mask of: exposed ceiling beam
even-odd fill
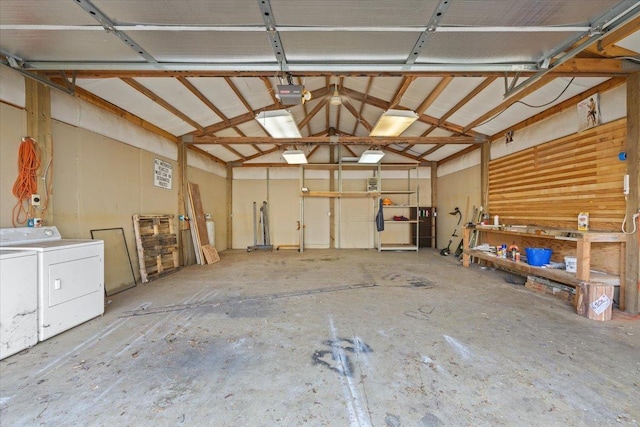
[[[95,106],[111,113],[126,120],[127,121],[152,133],[160,136],[177,144],[181,141],[178,137],[143,119],[113,104],[112,104],[88,91],[79,87],[75,88],[74,96]]]
[[[497,77],[488,77],[479,85],[475,88],[461,100],[453,107],[440,117],[438,121],[440,123],[445,122],[447,118],[448,118],[456,112],[474,98],[491,84],[495,81]]]
[[[229,125],[229,119],[203,94],[184,76],[179,76],[175,78],[181,83],[193,94],[211,110],[226,124]]]
[[[249,104],[233,82],[230,77],[224,77],[225,82],[226,82],[235,94],[236,96],[245,107],[248,111],[253,111],[253,109],[250,104]],[[275,102],[274,104],[279,107],[279,102]]]
[[[475,127],[484,123],[499,113],[507,109],[512,105],[521,99],[529,95],[547,84],[555,78],[546,76],[536,81],[524,89],[504,101],[495,107],[483,114],[468,124],[463,129],[463,134]]]
[[[640,30],[640,16],[638,16],[629,22],[610,34],[607,35],[600,40],[598,42],[595,46],[593,45],[587,48],[587,51],[601,55],[610,56],[616,56],[620,54],[626,55],[630,52],[625,49],[622,51],[616,49],[622,49],[615,46],[615,43],[629,36],[639,30]]]
[[[424,158],[429,155],[432,154],[441,148],[442,148],[447,144],[438,144],[433,147],[420,155],[419,158]]]
[[[534,84],[548,74],[557,67],[580,53],[604,38],[607,34],[612,33],[637,19],[640,15],[640,2],[636,1],[630,8],[626,2],[621,2],[615,5],[593,21],[589,30],[574,38],[572,44],[568,41],[562,44],[551,52],[541,61],[542,65],[540,70],[517,85],[509,88],[505,93],[505,97],[511,96]]]
[[[400,103],[401,100],[404,95],[413,81],[414,81],[415,77],[411,76],[405,76],[402,81],[393,97],[389,103],[389,108],[393,108]],[[367,95],[367,93],[364,94]]]
[[[309,159],[320,149],[320,145],[316,145],[318,146],[314,146],[308,154],[307,157]]]
[[[238,66],[220,66],[216,64],[198,63],[188,63],[153,67],[143,63],[114,63],[98,62],[94,63],[52,62],[31,61],[24,64],[26,69],[42,71],[47,75],[57,75],[59,71],[76,72],[77,78],[159,77],[175,77],[179,76],[190,77],[272,77],[278,71],[257,63],[254,68],[244,69]],[[421,70],[412,65],[412,69],[383,67],[374,70],[372,66],[353,67],[355,69],[333,70],[317,65],[298,71],[290,71],[293,77],[315,77],[332,76],[357,77],[361,76],[382,77],[433,77],[458,76],[462,77],[477,76],[504,76],[505,72],[510,76],[518,72],[523,76],[533,75],[539,69],[517,69],[505,70],[503,66],[493,70],[480,66],[476,69],[455,70],[448,67],[434,65]],[[552,76],[562,76],[579,74],[596,77],[608,77],[612,74],[628,74],[635,71],[624,68],[625,60],[616,58],[576,58],[568,60],[548,73]]]
[[[121,78],[121,80],[139,92],[155,102],[199,131],[204,131],[204,127],[176,108],[167,101],[132,78],[125,78]]]
[[[282,108],[279,105],[273,104],[272,105],[263,107],[229,119],[229,124],[219,123],[205,127],[203,132],[200,133],[203,135],[209,135],[223,130],[231,126],[235,126],[254,120],[257,113],[261,111],[270,111]],[[328,92],[328,88],[324,87],[317,90],[311,91],[312,99],[325,96]]]
[[[545,119],[569,108],[575,108],[578,102],[590,96],[608,91],[626,83],[626,78],[622,77],[615,77],[602,83],[549,108],[514,125],[500,131],[491,136],[490,139],[492,141],[503,138],[505,132],[510,130],[515,132]]]
[[[346,100],[342,105],[353,115],[355,119],[359,122],[366,128],[368,132],[372,132],[371,131],[373,127],[365,118],[361,116],[349,100]]]
[[[390,107],[388,102],[378,98],[370,96],[365,97],[362,93],[345,87],[343,89],[347,96],[352,99],[368,103],[366,104],[371,105],[384,111]],[[438,119],[425,114],[421,114],[418,120],[433,125],[451,132],[465,134],[474,135],[478,132],[470,131],[464,131],[462,127],[448,122],[440,123]],[[348,103],[344,103],[345,107]],[[368,131],[372,130],[368,127]],[[359,117],[354,114],[354,117]],[[484,137],[486,135],[480,135]]]
[[[298,127],[301,128],[305,127],[309,122],[327,103],[327,98],[322,98],[324,99],[319,100],[315,107],[314,107],[310,113],[305,116],[303,120],[299,123],[298,122]]]
[[[429,94],[421,104],[415,111],[416,113],[420,115],[424,113],[442,93],[451,82],[453,79],[453,77],[448,76],[443,78]]]
[[[374,77],[370,76],[368,79],[367,84],[363,98],[360,107],[358,111],[358,116],[362,116],[363,110],[366,104],[366,100],[368,97],[373,83]],[[355,135],[357,128],[360,123],[357,119],[355,123],[353,130],[351,133]]]
[[[438,167],[448,162],[458,158],[462,156],[472,152],[476,150],[476,149],[480,149],[480,145],[472,145],[445,158],[438,161],[437,160],[437,165]]]
[[[282,149],[278,146],[277,146],[263,152],[254,154],[250,156],[246,157],[245,162],[247,162],[268,154],[279,151]]]
[[[484,138],[467,137],[463,136],[441,137],[380,137],[358,136],[349,136],[339,135],[339,143],[343,143],[365,145],[386,145],[406,143],[411,144],[435,144],[439,143],[448,144],[478,144],[488,140]],[[321,136],[316,136],[297,138],[246,137],[223,137],[201,136],[194,136],[190,143],[195,144],[212,144],[223,145],[246,144],[269,144],[280,145],[303,144],[331,144],[329,137],[325,135]]]
[[[306,102],[305,101],[302,105],[303,110],[306,117],[308,114],[308,106]],[[296,82],[300,85],[304,85],[303,84],[302,78],[299,77],[297,78],[298,82]],[[307,130],[308,134],[311,134],[311,128],[309,124],[307,122]]]
[[[218,163],[226,166],[226,162],[219,158],[196,146],[192,145],[187,145],[187,149],[188,149],[201,154]]]
[[[268,77],[264,76],[259,77],[263,82],[274,104],[278,104],[279,105],[281,104],[279,99],[275,96],[275,91]]]

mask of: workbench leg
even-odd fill
[[[577,246],[577,269],[576,276],[579,280],[587,282],[590,280],[590,262],[591,242],[587,239],[578,239]]]
[[[619,294],[619,300],[618,302],[620,311],[625,311],[626,307],[626,285],[625,287],[626,279],[625,273],[626,271],[626,244],[621,242],[620,263],[620,271],[619,275],[620,279]]]
[[[471,229],[466,227],[463,230],[463,266],[465,267],[469,267],[470,263],[470,255],[468,254]]]

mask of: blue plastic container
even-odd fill
[[[552,249],[546,248],[525,248],[526,255],[528,264],[534,266],[542,266],[549,263],[552,253]]]

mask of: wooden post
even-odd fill
[[[627,78],[627,138],[626,142],[627,164],[627,173],[629,177],[629,192],[626,203],[626,210],[627,222],[631,222],[634,214],[640,212],[640,83],[640,72],[636,72]],[[626,312],[633,314],[638,314],[639,308],[640,266],[640,249],[634,242],[638,237],[629,235],[629,244],[626,244],[625,267],[625,283],[620,284],[625,287]]]
[[[483,208],[483,212],[488,213],[490,210],[488,197],[489,187],[489,166],[491,146],[491,142],[489,141],[482,143],[481,148],[481,205]]]
[[[329,206],[330,222],[329,226],[330,234],[329,239],[330,237],[330,248],[333,249],[336,247],[335,242],[336,237],[336,233],[335,206],[336,203],[335,198],[329,198]],[[329,163],[333,165],[336,161],[335,156],[335,152],[336,148],[335,145],[329,145]],[[329,169],[329,187],[330,185],[329,191],[335,191],[335,176],[333,170]],[[335,135],[335,128],[331,127],[329,130],[329,135],[330,137]]]
[[[178,199],[178,209],[179,215],[183,217],[187,216],[187,211],[186,206],[187,200],[186,195],[188,194],[187,187],[188,180],[187,161],[187,145],[184,137],[177,145],[178,147],[178,160],[177,158],[179,174]],[[187,230],[188,221],[179,221],[178,231],[177,235],[178,239],[178,251],[180,263],[181,266],[186,266],[186,261],[185,240],[184,234]]]
[[[28,136],[36,140],[40,151],[40,168],[37,172],[37,177],[38,193],[41,197],[41,208],[46,206],[46,212],[42,219],[45,225],[53,225],[53,200],[52,196],[45,187],[45,181],[41,178],[47,170],[47,184],[50,184],[53,177],[52,170],[52,164],[53,148],[51,124],[51,100],[49,87],[30,78],[25,78],[25,89],[26,101],[25,108],[27,115],[27,130]],[[40,217],[41,213],[30,206],[29,211],[31,217]]]
[[[464,227],[463,230],[463,266],[465,267],[469,267],[470,263],[470,256],[468,253],[470,247],[469,242],[470,241],[471,229],[468,227]]]
[[[432,217],[431,226],[431,235],[434,236],[433,243],[433,248],[436,249],[437,247],[437,189],[437,162],[432,161],[430,165],[431,195],[431,200],[432,214],[435,215],[435,218]]]
[[[226,186],[227,212],[227,248],[232,249],[233,242],[232,229],[232,222],[233,214],[232,210],[233,204],[233,164],[230,162],[227,163]]]

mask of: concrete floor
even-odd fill
[[[540,295],[505,281],[505,273],[462,267],[453,256],[443,257],[429,249],[414,253],[377,252],[373,250],[333,250],[260,252],[225,251],[216,265],[187,267],[173,274],[108,298],[106,314],[0,362],[0,425],[5,426],[41,425],[46,426],[399,426],[516,425],[573,426],[636,425],[640,424],[640,321],[618,314],[610,322],[596,322],[576,315],[570,305],[551,296]]]

